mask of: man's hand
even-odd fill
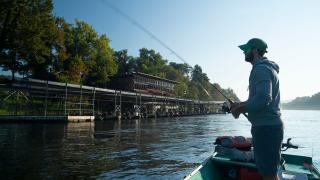
[[[231,104],[231,112],[234,118],[237,119],[239,118],[240,114],[245,112],[245,103],[243,102],[239,103],[235,103]]]

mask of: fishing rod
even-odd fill
[[[228,101],[230,105],[236,103],[233,101],[229,98],[213,84],[212,85],[224,98]],[[205,92],[208,96],[210,96],[209,92],[200,84],[199,84],[201,87]],[[243,115],[248,118],[246,114],[244,112]]]
[[[114,5],[106,0],[101,0],[101,2],[120,15],[124,18],[129,22],[145,33],[149,35],[150,37],[156,41],[170,52],[179,59],[184,62],[187,66],[187,68],[189,68],[193,70],[194,68],[191,66],[189,64],[186,60],[170,47],[164,42],[161,40],[155,35],[147,29],[137,21],[131,17],[127,14],[122,11]],[[201,87],[209,97],[211,97],[208,91],[203,87],[201,83],[198,84],[201,86]],[[200,75],[202,75],[201,73]]]
[[[103,3],[109,7],[111,9],[120,15],[128,21],[148,35],[169,51],[179,59],[185,63],[190,69],[194,70],[194,68],[188,64],[186,60],[170,47],[164,42],[161,40],[155,35],[147,29],[137,21],[122,11],[114,5],[106,0],[102,0],[102,4]],[[234,102],[220,91],[214,84],[212,84],[215,89],[231,104],[232,104],[236,103]],[[211,96],[207,90],[205,89],[201,83],[198,84],[201,86],[201,87],[210,98]],[[244,113],[242,113],[244,116],[248,118],[248,116]],[[201,73],[200,75],[202,75]]]
[[[227,100],[230,104],[233,104],[236,103],[229,98],[223,93],[213,84],[212,86]],[[242,113],[247,119],[248,117],[248,115],[244,113]]]

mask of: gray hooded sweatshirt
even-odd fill
[[[253,65],[250,75],[249,80],[249,97],[246,103],[245,107],[245,111],[248,112],[248,118],[251,123],[253,127],[256,126],[282,125],[281,115],[280,108],[280,95],[278,74],[279,72],[279,66],[275,63],[268,60],[265,56],[257,62],[257,63]]]

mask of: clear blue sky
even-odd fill
[[[247,0],[236,1],[228,0],[138,0],[108,0],[110,2],[141,24],[182,56],[191,65],[199,64],[208,75],[212,82],[218,82],[224,88],[231,87],[243,101],[247,99],[248,78],[252,64],[245,63],[243,55],[237,46],[244,43],[251,38],[256,37],[264,39],[269,44],[269,52],[266,56],[280,65],[280,79],[282,100],[292,99],[298,96],[309,96],[320,91],[320,60],[318,56],[320,49],[320,1],[284,0],[255,1]],[[65,17],[68,22],[73,23],[75,19],[80,19],[92,25],[100,34],[105,33],[111,40],[111,45],[115,50],[128,49],[129,55],[138,56],[138,50],[143,47],[153,49],[160,52],[167,60],[182,63],[182,62],[153,39],[111,9],[101,0],[54,0],[54,15]]]

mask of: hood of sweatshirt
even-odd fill
[[[264,57],[256,63],[253,67],[253,68],[257,66],[264,65],[262,66],[266,66],[273,69],[278,73],[279,73],[279,68],[278,64],[277,64],[274,62],[269,60],[265,57]]]

